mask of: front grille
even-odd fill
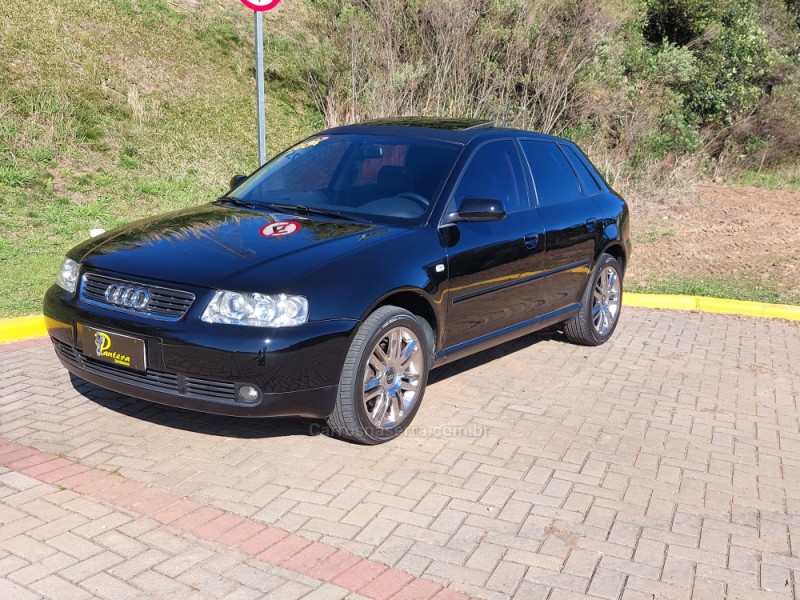
[[[155,391],[192,399],[230,403],[235,401],[235,383],[209,380],[150,370],[143,373],[133,371],[109,364],[90,359],[75,348],[58,340],[53,339],[54,349],[62,361],[77,369],[114,381]]]
[[[128,313],[163,320],[177,321],[183,317],[194,301],[195,295],[190,292],[119,279],[93,273],[85,273],[82,278],[80,297],[85,302]],[[147,291],[149,299],[145,307],[141,309],[119,306],[108,301],[105,296],[109,286],[120,285],[141,288]]]

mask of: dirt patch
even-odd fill
[[[641,284],[672,274],[688,276],[734,277],[744,274],[768,279],[790,290],[800,291],[800,193],[787,191],[717,185],[697,185],[689,196],[673,203],[656,203],[641,199],[632,199],[632,232],[634,247],[629,273],[630,281]]]
[[[552,524],[550,524],[544,531],[543,537],[546,537],[552,534],[569,548],[573,549],[577,548],[580,540],[580,535],[577,533],[559,528]]]

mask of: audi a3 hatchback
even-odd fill
[[[158,403],[205,412],[249,417],[292,416],[323,418],[340,436],[371,445],[399,436],[418,412],[431,368],[547,326],[561,324],[569,341],[599,346],[612,336],[620,315],[624,269],[630,253],[628,209],[624,200],[607,185],[583,153],[570,141],[475,121],[405,118],[327,129],[286,150],[248,177],[234,176],[229,193],[210,203],[146,219],[110,231],[71,249],[43,303],[47,326],[60,361],[72,374],[101,387]]]

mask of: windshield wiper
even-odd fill
[[[226,203],[231,204],[235,206],[242,207],[250,209],[255,209],[256,205],[252,203],[233,196],[223,196],[214,201],[214,203]]]
[[[358,221],[359,219],[349,216],[339,211],[329,209],[306,206],[307,205],[297,205],[278,203],[267,203],[266,206],[283,211],[291,211],[306,215],[314,215],[327,216],[352,221]]]

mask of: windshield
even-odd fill
[[[460,145],[444,142],[394,137],[356,135],[323,135],[310,138],[288,150],[271,161],[252,177],[230,192],[229,196],[260,206],[274,205],[283,210],[297,209],[302,212],[327,213],[389,224],[418,225],[427,218],[461,149]]]

